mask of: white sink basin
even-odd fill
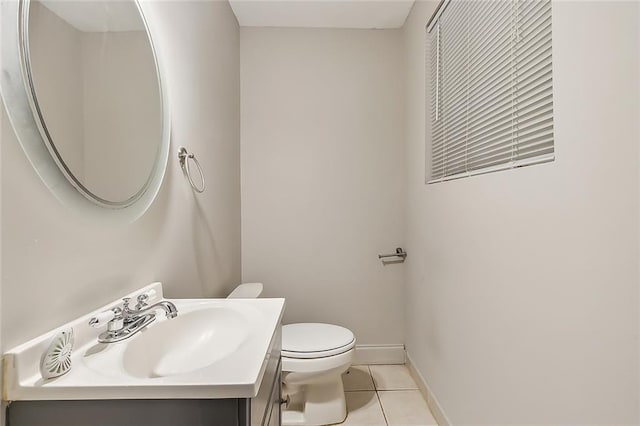
[[[181,313],[175,318],[152,325],[132,338],[124,351],[123,360],[124,370],[133,376],[141,378],[154,378],[188,373],[205,367],[234,353],[247,338],[249,334],[250,319],[247,310],[236,307],[217,306]]]

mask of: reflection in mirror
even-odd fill
[[[158,157],[163,137],[163,121],[162,102],[154,53],[141,15],[134,1],[88,1],[32,0],[29,4],[28,22],[24,39],[28,41],[27,63],[32,79],[32,107],[40,118],[40,129],[52,155],[69,180],[94,202],[112,206],[125,206],[135,201],[146,189]]]

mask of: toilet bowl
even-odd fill
[[[288,402],[282,409],[282,424],[286,426],[315,426],[339,423],[345,420],[347,414],[342,375],[351,365],[354,355],[355,337],[350,330],[336,325],[317,323],[296,323],[282,326],[282,358],[283,396]]]

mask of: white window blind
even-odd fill
[[[500,0],[488,1],[466,0],[450,0],[442,4],[427,28],[427,36],[430,42],[431,116],[432,143],[431,148],[431,182],[435,182],[554,160],[551,34],[551,0]]]

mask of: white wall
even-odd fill
[[[556,159],[553,163],[425,186],[424,26],[436,3],[416,2],[405,28],[407,99],[407,202],[406,243],[409,254],[406,279],[406,350],[431,387],[453,424],[637,424],[640,420],[638,410],[638,257],[638,192],[639,42],[638,2],[556,2],[553,7],[554,98]]]
[[[400,31],[241,28],[242,169],[242,261],[243,281],[263,281],[266,296],[282,296],[288,298],[284,322],[310,321],[335,323],[352,328],[360,344],[402,344],[402,265],[382,266],[376,254],[390,251],[402,244],[403,154],[402,40]]]
[[[160,54],[164,60],[173,114],[172,145],[166,178],[157,200],[141,219],[130,225],[104,227],[80,219],[57,202],[37,176],[21,149],[3,111],[1,172],[2,176],[2,346],[7,349],[132,290],[155,280],[163,281],[170,297],[224,296],[240,279],[239,71],[239,32],[236,20],[227,2],[176,1],[143,3]],[[195,197],[179,170],[176,154],[179,145],[184,145],[197,154],[206,173],[208,188],[204,194]]]

